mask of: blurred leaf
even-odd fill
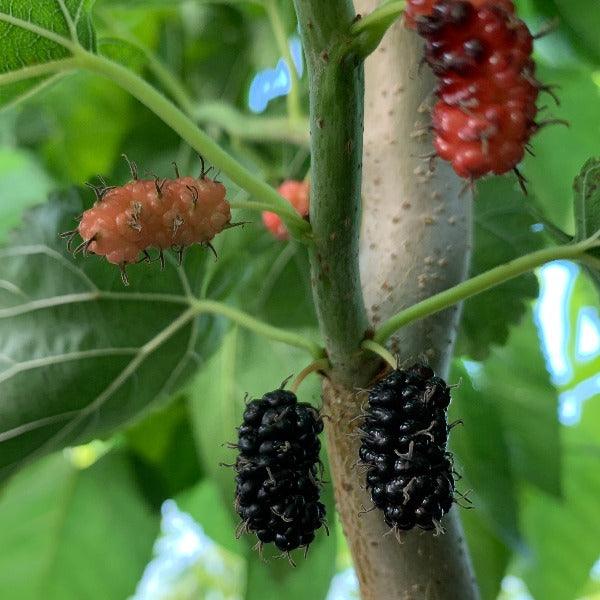
[[[186,295],[199,290],[206,264],[214,265],[213,257],[199,247],[188,252],[184,268],[174,268],[175,257],[169,255],[168,268],[162,274],[156,265],[138,265],[131,268],[132,287],[126,290],[121,283],[117,268],[96,257],[70,258],[58,233],[73,227],[73,218],[85,208],[79,193],[73,190],[54,197],[49,203],[33,211],[22,230],[13,236],[11,246],[0,250],[0,278],[3,282],[0,292],[0,392],[3,408],[0,420],[1,466],[13,470],[28,458],[113,430],[144,409],[156,399],[169,397],[214,347],[215,335],[219,334],[215,321],[208,316],[186,321]],[[217,286],[219,279],[216,273],[211,277]]]
[[[219,486],[224,503],[233,509],[235,480],[233,470],[219,465],[223,463],[230,464],[235,461],[235,453],[224,444],[237,438],[235,428],[240,424],[244,405],[244,396],[259,397],[268,391],[279,387],[283,379],[301,370],[307,361],[305,354],[296,349],[267,341],[234,327],[226,335],[220,349],[197,375],[190,389],[190,402],[199,450],[208,473]],[[298,567],[292,570],[284,561],[269,560],[266,564],[254,552],[249,558],[247,600],[275,600],[284,596],[292,600],[309,597],[318,600],[325,597],[335,569],[335,538],[334,531],[328,538],[321,529],[306,561],[300,556],[295,557]],[[301,392],[302,400],[317,402],[320,396],[317,378],[312,378],[304,383]],[[334,514],[331,497],[325,497],[330,516]],[[246,543],[255,544],[251,536],[244,536]]]
[[[48,176],[40,166],[37,160],[28,152],[14,148],[0,148],[0,241],[4,240],[8,231],[19,223],[23,210],[31,205],[39,203],[41,198],[45,198],[50,190],[51,182]]]
[[[146,53],[137,45],[127,40],[116,37],[102,37],[98,43],[98,52],[101,54],[114,61],[122,64],[132,70],[140,71],[147,63],[148,59]]]
[[[68,59],[71,55],[71,51],[56,38],[63,38],[68,42],[72,42],[71,27],[76,34],[79,43],[88,50],[95,50],[95,40],[90,14],[94,0],[65,0],[62,4],[54,0],[39,0],[33,3],[28,0],[0,0],[0,106],[16,102],[20,97],[24,97],[40,86],[57,72],[44,69],[44,65]],[[64,69],[71,68],[66,63]]]
[[[539,65],[537,71],[537,76],[542,82],[558,86],[557,93],[561,102],[560,107],[553,107],[538,117],[539,121],[556,117],[567,120],[570,124],[569,128],[562,126],[549,126],[540,131],[532,140],[535,157],[527,157],[523,165],[523,171],[530,183],[529,188],[543,212],[555,225],[572,234],[574,230],[572,203],[572,182],[588,159],[598,153],[598,139],[600,135],[600,120],[598,116],[598,106],[600,99],[600,89],[593,80],[593,72],[583,67],[579,69],[555,69]]]
[[[463,365],[457,362],[454,366],[451,379],[460,383],[453,391],[453,400],[450,419],[461,419],[465,425],[454,428],[451,438],[451,445],[459,461],[458,469],[464,480],[457,485],[462,492],[472,488],[474,508],[495,530],[495,536],[503,539],[505,544],[516,545],[520,537],[518,529],[518,506],[507,435],[496,397],[484,391],[476,391],[473,387],[470,377]]]
[[[590,237],[600,231],[600,158],[592,158],[586,162],[574,183],[575,201],[576,240],[580,241]],[[600,294],[600,248],[588,250],[589,259],[583,266]]]
[[[123,140],[131,125],[131,117],[134,105],[128,94],[110,82],[91,73],[75,73],[26,107],[28,117],[46,121],[49,127],[41,147],[42,152],[50,169],[64,182],[81,184],[99,175],[105,175],[112,170],[114,161],[119,157]]]
[[[482,600],[496,600],[507,568],[513,553],[508,547],[491,529],[489,525],[476,508],[472,510],[461,510],[461,518],[481,595]]]
[[[504,424],[506,440],[510,454],[514,474],[549,494],[557,496],[561,495],[561,446],[558,417],[557,392],[551,383],[540,349],[540,342],[532,319],[528,318],[519,326],[512,329],[508,343],[505,347],[495,349],[490,358],[484,363],[481,375],[476,382],[481,395],[493,398]]]
[[[597,517],[600,492],[600,444],[594,453],[574,448],[566,450],[564,458],[564,501],[560,501],[538,493],[531,493],[524,507],[523,522],[529,545],[533,555],[531,560],[524,562],[522,574],[534,597],[555,600],[572,600],[579,597],[578,591],[585,586],[591,569],[600,554],[600,523]]]
[[[543,244],[540,234],[531,230],[536,221],[528,209],[529,201],[509,178],[496,177],[478,183],[478,190],[475,206],[475,247],[472,260],[471,271],[472,276],[482,273],[494,267],[541,248]],[[472,298],[465,302],[458,345],[457,354],[480,360],[485,358],[493,345],[503,345],[507,341],[510,327],[520,322],[527,309],[527,303],[538,296],[538,285],[535,275],[529,274],[512,280]]]
[[[179,508],[192,516],[197,522],[201,524],[206,534],[214,541],[227,550],[233,553],[239,553],[240,549],[245,550],[236,538],[234,534],[237,523],[228,504],[224,503],[218,486],[210,479],[205,479],[192,488],[177,496],[176,501]]]
[[[561,26],[566,29],[571,33],[571,38],[578,48],[598,64],[600,64],[600,40],[597,32],[600,30],[600,17],[595,0],[552,0],[561,22]]]
[[[88,469],[78,471],[61,453],[46,458],[20,473],[8,483],[0,499],[0,544],[5,551],[0,554],[0,597],[24,600],[64,600],[68,598],[85,598],[89,600],[127,597],[131,593],[149,557],[158,525],[134,487],[125,460],[111,453]]]
[[[161,407],[125,431],[124,435],[128,447],[132,452],[132,460],[135,465],[135,474],[141,488],[153,507],[158,508],[166,498],[171,498],[197,483],[203,476],[196,450],[185,397],[179,397],[165,407]]]

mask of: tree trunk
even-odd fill
[[[433,173],[422,156],[431,152],[429,107],[433,101],[433,80],[426,67],[420,68],[422,41],[398,22],[390,30],[379,47],[366,62],[366,78],[363,199],[363,222],[360,253],[361,273],[365,302],[371,323],[376,325],[398,311],[459,282],[466,276],[470,246],[471,200],[468,194],[461,194],[462,184],[445,164],[438,162]],[[358,457],[357,417],[365,400],[364,393],[328,381],[324,387],[326,421],[330,458],[339,512],[354,560],[363,600],[407,600],[411,599],[474,600],[479,597],[457,512],[454,508],[442,523],[447,533],[437,536],[429,532],[413,531],[402,535],[401,543],[390,533],[379,510],[358,515],[371,505],[360,468],[354,466]],[[403,362],[425,357],[440,376],[447,376],[460,310],[456,307],[404,328],[395,337],[391,346]],[[377,0],[356,0],[357,12],[369,12],[378,6]]]

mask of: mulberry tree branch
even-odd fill
[[[435,173],[430,173],[427,164],[416,157],[432,152],[426,135],[428,120],[427,101],[431,96],[433,82],[426,70],[419,71],[422,41],[395,22],[388,30],[381,44],[366,61],[367,80],[363,196],[363,218],[360,249],[360,268],[364,298],[370,325],[376,327],[399,311],[459,283],[466,276],[470,243],[470,199],[459,195],[462,185],[445,165],[440,165]],[[324,406],[329,418],[326,423],[331,468],[339,513],[353,558],[363,600],[396,600],[400,598],[436,598],[440,600],[477,600],[479,596],[457,512],[453,510],[442,520],[446,533],[437,537],[420,531],[407,532],[400,543],[389,532],[379,511],[363,512],[370,504],[363,477],[355,465],[358,453],[358,419],[365,396],[356,388],[367,384],[373,372],[371,359],[374,346],[367,344],[371,351],[354,362],[343,378],[332,377],[324,382]],[[426,354],[439,375],[446,377],[460,309],[459,305],[405,327],[392,340],[392,351],[405,361]],[[378,0],[356,0],[357,10],[365,15],[377,9]],[[359,44],[352,51],[373,50]],[[322,290],[317,287],[317,299]]]
[[[351,0],[294,0],[308,67],[310,96],[311,158],[311,199],[310,216],[315,244],[310,247],[313,292],[320,324],[331,364],[333,378],[348,383],[354,383],[362,367],[360,345],[368,326],[361,290],[358,263],[361,190],[361,173],[364,84],[362,66],[348,51],[353,39],[349,31],[355,15]]]

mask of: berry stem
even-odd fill
[[[193,122],[185,113],[151,85],[132,71],[102,56],[79,49],[76,51],[77,63],[80,67],[109,78],[145,105],[218,169],[222,171],[235,183],[256,197],[272,206],[271,210],[278,213],[293,237],[306,243],[311,240],[310,224],[300,217],[289,204],[271,186],[264,182],[225,151]]]
[[[389,0],[381,5],[369,14],[355,21],[351,27],[350,32],[354,39],[353,47],[358,54],[364,58],[373,52],[378,46],[386,32],[403,12],[406,4],[405,0]]]
[[[290,387],[290,391],[297,395],[298,389],[302,383],[310,374],[315,373],[323,372],[327,371],[330,367],[329,360],[325,358],[314,361],[302,370],[294,380]]]
[[[358,263],[361,197],[361,174],[364,84],[361,61],[347,53],[350,40],[348,31],[355,17],[353,3],[349,0],[294,0],[309,74],[311,147],[311,193],[310,216],[315,242],[310,248],[310,255],[313,292],[320,326],[325,340],[334,378],[350,383],[361,367],[360,345],[368,326],[360,282]]]
[[[267,338],[300,348],[307,350],[313,357],[316,360],[322,359],[325,355],[325,350],[315,342],[300,334],[270,325],[238,309],[229,306],[220,302],[208,300],[190,300],[191,305],[196,314],[210,314],[223,316],[243,327]]]
[[[372,340],[363,340],[362,348],[371,352],[381,357],[392,369],[396,369],[398,365],[398,361],[397,360],[390,351],[389,351],[383,346]]]
[[[592,238],[577,244],[551,247],[524,256],[494,268],[444,291],[415,304],[391,317],[377,329],[373,340],[382,345],[398,330],[408,324],[436,313],[516,277],[531,271],[549,262],[564,259],[575,260],[584,256],[589,249],[595,245],[596,240]]]

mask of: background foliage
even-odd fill
[[[93,259],[71,259],[57,236],[93,198],[81,185],[99,174],[121,183],[127,179],[124,151],[141,165],[144,173],[167,174],[176,159],[183,173],[198,172],[198,159],[163,123],[107,80],[81,72],[0,88],[0,596],[21,600],[48,598],[125,599],[142,583],[158,572],[163,591],[154,596],[141,584],[135,598],[326,598],[334,575],[350,567],[342,535],[339,536],[329,497],[331,536],[320,535],[307,560],[292,571],[282,560],[262,563],[245,540],[235,541],[231,473],[218,463],[230,461],[230,452],[222,444],[234,436],[245,394],[259,395],[296,371],[309,360],[299,351],[255,337],[219,318],[200,316],[177,330],[148,355],[139,352],[181,316],[188,292],[210,299],[224,300],[278,325],[317,335],[303,247],[273,241],[251,214],[238,216],[253,223],[216,239],[217,262],[198,248],[189,253],[183,269],[171,261],[164,273],[144,266],[131,269],[132,289],[125,291],[111,266]],[[592,568],[600,557],[600,497],[599,354],[581,357],[577,352],[581,308],[591,307],[597,322],[597,292],[584,272],[576,270],[564,306],[565,338],[561,342],[568,375],[551,377],[548,346],[537,318],[538,279],[533,275],[513,281],[466,303],[452,380],[463,382],[454,392],[453,414],[466,425],[454,432],[454,452],[476,510],[462,511],[484,598],[515,596],[522,584],[537,600],[573,600],[600,597],[600,586]],[[290,1],[99,0],[83,3],[79,29],[85,45],[136,69],[206,125],[208,132],[240,160],[275,185],[286,177],[302,178],[307,173],[306,136],[302,114],[288,119],[289,102],[280,97],[257,117],[247,111],[248,91],[256,72],[274,67],[282,54],[273,27],[274,13],[289,36],[296,30]],[[559,85],[560,107],[546,97],[548,115],[569,120],[570,128],[546,128],[534,140],[535,156],[524,161],[531,194],[526,202],[512,178],[485,180],[477,190],[474,274],[547,244],[548,238],[538,225],[540,211],[557,226],[574,235],[572,181],[587,158],[599,152],[600,14],[594,0],[529,0],[518,5],[534,29],[557,15],[559,28],[536,45],[542,80]],[[36,38],[3,24],[0,38],[1,73],[10,73],[22,60],[61,60],[66,54],[48,41],[28,58],[18,51]],[[12,10],[60,33],[63,26],[54,0],[38,2],[33,15],[21,10],[32,3],[0,0],[0,14]],[[145,569],[154,552],[159,559],[164,554],[177,558],[175,570]],[[558,408],[578,406],[577,418],[560,425]],[[319,405],[317,381],[303,388],[303,396]],[[231,198],[244,199],[245,194],[225,180]],[[306,111],[306,80],[301,80],[300,99]],[[330,592],[334,595],[346,579],[339,574]],[[70,301],[72,295],[100,294],[79,302]],[[172,498],[189,521],[164,502]],[[81,7],[75,0],[65,3],[74,14]],[[134,293],[135,300],[110,295]]]

